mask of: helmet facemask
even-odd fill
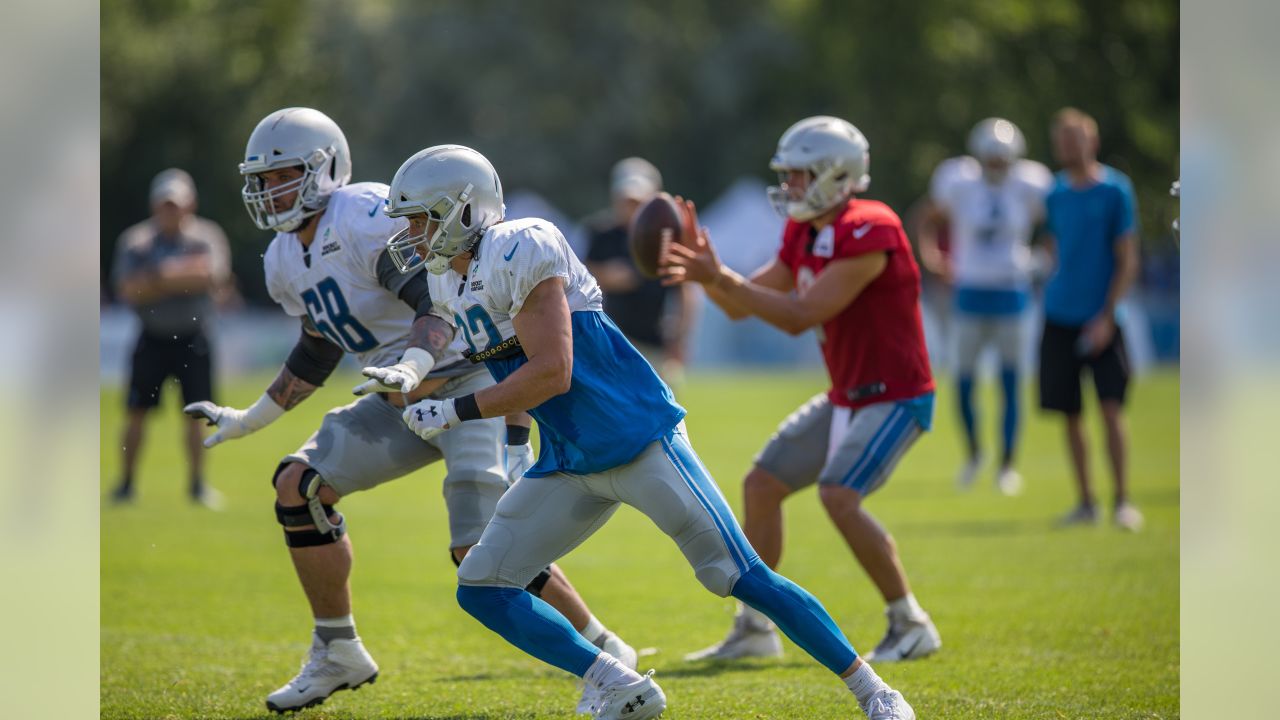
[[[779,184],[767,189],[768,198],[779,215],[803,222],[812,220],[828,212],[843,203],[858,190],[855,178],[838,163],[831,160],[818,160],[810,168],[790,168],[773,165],[779,176]],[[799,199],[793,197],[788,181],[788,174],[796,169],[807,172],[809,180],[806,189]]]
[[[335,147],[314,150],[307,157],[278,158],[269,163],[254,155],[239,167],[245,178],[242,196],[245,207],[257,228],[282,232],[292,232],[299,228],[305,219],[321,212],[327,206],[329,195],[341,185],[335,177]],[[298,179],[272,188],[265,187],[260,173],[288,167],[300,167],[304,173]],[[298,193],[289,209],[275,211],[275,201],[294,192]]]
[[[425,245],[428,252],[425,261],[428,272],[439,275],[447,271],[453,258],[472,249],[482,236],[485,229],[472,212],[472,194],[475,187],[469,183],[456,197],[440,196],[428,208],[421,204],[401,205],[393,211],[388,211],[388,215],[395,217],[425,213],[429,222],[422,233],[413,234],[412,226],[400,231],[388,241],[387,251],[394,265],[404,274],[424,261],[417,248]]]

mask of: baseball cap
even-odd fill
[[[196,192],[194,182],[189,174],[183,170],[176,168],[169,168],[156,175],[151,184],[150,195],[150,201],[154,205],[170,200],[181,207],[189,207],[195,204]]]
[[[613,168],[611,178],[611,192],[613,196],[642,200],[647,199],[662,189],[662,181],[661,174],[653,164],[639,157],[631,157],[618,161]]]

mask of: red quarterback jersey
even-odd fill
[[[829,397],[834,405],[855,408],[879,402],[908,399],[934,390],[919,304],[921,275],[900,220],[893,210],[879,201],[851,199],[832,225],[816,232],[810,223],[787,220],[778,259],[792,271],[798,293],[803,294],[829,263],[874,252],[887,252],[888,262],[881,274],[872,280],[848,306],[816,330],[832,384]]]

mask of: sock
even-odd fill
[[[746,623],[755,629],[764,630],[770,630],[775,626],[770,619],[764,614],[757,610],[745,604],[739,603],[738,610],[738,614],[742,616],[746,619]]]
[[[879,677],[869,664],[864,662],[854,673],[843,679],[847,686],[854,695],[860,706],[864,707],[875,694],[881,690],[887,688],[887,684]]]
[[[918,620],[923,618],[927,615],[917,601],[912,593],[909,593],[903,597],[888,603],[888,609],[891,616],[896,619],[909,620]]]
[[[598,642],[607,631],[607,629],[592,613],[586,625],[579,633],[586,639],[594,644],[598,644]]]
[[[583,676],[584,681],[594,688],[602,689],[619,685],[631,684],[640,680],[642,676],[626,667],[611,656],[601,652]]]
[[[732,590],[732,595],[770,618],[786,636],[835,674],[844,673],[858,656],[827,611],[814,596],[786,578],[770,570],[764,563],[757,560],[744,575],[740,576]]]
[[[204,488],[204,481],[202,476],[195,476],[190,479],[189,487],[191,495],[200,495]]]
[[[353,615],[349,614],[345,616],[334,618],[315,618],[315,631],[318,637],[326,644],[335,639],[342,639],[353,640],[357,637]]]
[[[542,661],[582,678],[601,653],[600,649],[589,643],[555,608],[521,588],[459,585],[456,596],[460,606],[484,625],[518,648]]]
[[[1019,381],[1017,369],[1013,367],[1007,367],[1001,369],[1000,378],[1004,396],[1003,439],[1003,465],[1007,467],[1011,464],[1016,447],[1019,419],[1019,402],[1018,387]]]
[[[972,376],[962,376],[958,378],[958,388],[959,406],[968,444],[967,447],[972,457],[977,457],[979,445],[976,434],[976,414],[973,401],[974,380]]]

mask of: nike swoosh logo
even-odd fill
[[[504,260],[509,262],[514,255],[518,247],[519,243],[518,241],[505,256],[504,254]]]
[[[899,657],[903,659],[907,659],[920,643],[923,638],[918,636],[915,642],[911,646],[911,647],[905,650],[900,652]]]
[[[303,693],[305,693],[312,686],[308,685],[307,686],[299,688],[297,688],[298,692]]]
[[[376,214],[378,210],[385,202],[385,200],[377,202],[374,207],[369,211],[368,216],[372,217]]]
[[[853,237],[856,239],[860,239],[868,233],[873,228],[874,224],[869,222],[853,230]]]

